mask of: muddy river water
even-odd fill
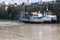
[[[0,40],[60,40],[60,24],[42,24],[44,23],[40,24],[32,24],[26,23],[28,24],[24,23],[17,22],[9,21],[3,21],[5,22],[1,21],[0,24]]]

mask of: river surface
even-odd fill
[[[42,23],[38,24],[34,23],[36,24],[31,23],[33,24],[29,23],[21,23],[18,21],[2,21],[1,19],[0,24],[0,40],[60,40],[60,24],[46,24]]]

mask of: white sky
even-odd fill
[[[10,3],[15,3],[15,2],[19,4],[23,2],[26,2],[27,4],[27,0],[0,0],[0,2],[5,1],[7,3],[12,2]],[[29,0],[29,3],[33,3],[35,2],[42,1],[40,0]],[[51,0],[42,0],[44,2],[53,1]]]

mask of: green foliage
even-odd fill
[[[56,0],[56,2],[60,2],[60,0]]]

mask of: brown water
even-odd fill
[[[60,40],[60,24],[19,24],[21,25],[16,25],[12,26],[14,25],[10,26],[0,26],[0,40]]]

